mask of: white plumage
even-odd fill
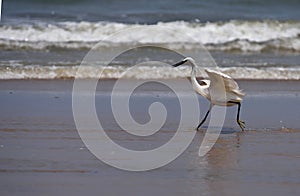
[[[238,84],[230,77],[220,72],[215,71],[207,69],[205,69],[205,71],[208,75],[210,79],[210,84],[206,86],[208,88],[210,97],[214,94],[214,99],[209,100],[215,105],[228,106],[235,105],[230,102],[241,102],[244,96],[244,94],[239,88]]]
[[[197,131],[206,119],[211,109],[214,105],[229,106],[238,105],[237,119],[237,123],[238,123],[242,130],[244,130],[245,126],[244,122],[239,120],[239,115],[240,111],[241,103],[245,94],[241,91],[237,83],[229,76],[221,72],[216,71],[208,69],[205,69],[205,71],[209,77],[210,80],[201,80],[198,82],[196,78],[196,68],[197,66],[195,62],[190,56],[173,65],[175,67],[187,63],[192,66],[191,79],[192,84],[195,91],[210,101],[211,105],[204,118],[197,127]]]

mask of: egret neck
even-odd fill
[[[208,99],[210,99],[208,91],[209,84],[208,83],[207,85],[208,81],[200,81],[203,83],[199,84],[196,78],[196,66],[194,62],[192,61],[190,61],[191,67],[192,65],[191,78],[191,82],[194,90],[198,93],[204,97]]]

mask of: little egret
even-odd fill
[[[196,65],[195,61],[191,57],[187,57],[181,61],[171,66],[175,67],[187,63],[192,66],[191,78],[191,82],[194,90],[199,94],[203,96],[210,101],[210,106],[208,111],[203,119],[197,127],[197,131],[205,121],[210,111],[214,105],[225,106],[229,106],[238,105],[237,118],[237,122],[243,132],[245,128],[245,123],[239,119],[241,104],[241,102],[245,94],[240,90],[238,84],[229,76],[223,73],[215,71],[209,69],[205,69],[205,73],[206,72],[211,80],[202,80],[198,83],[196,76]]]

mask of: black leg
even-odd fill
[[[209,114],[212,107],[212,105],[210,105],[210,107],[207,112],[205,116],[198,126],[197,125],[197,130],[199,130],[199,129],[203,123],[204,123],[207,118],[208,114]]]
[[[243,132],[245,128],[245,123],[239,119],[241,105],[242,104],[238,102],[237,104],[238,104],[237,120],[237,122],[242,130]]]
[[[239,119],[240,111],[241,105],[242,104],[238,103],[237,102],[238,106],[237,118],[237,122]]]

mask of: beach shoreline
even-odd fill
[[[297,107],[300,103],[299,95],[300,81],[290,81],[238,80],[239,84],[247,94],[242,104],[241,117],[246,123],[247,131],[241,132],[235,121],[236,108],[232,107],[227,110],[224,128],[217,142],[211,151],[204,157],[198,157],[197,153],[207,125],[197,134],[188,149],[173,162],[161,168],[146,172],[126,172],[106,165],[89,152],[81,140],[76,130],[72,112],[72,96],[73,80],[0,80],[0,138],[0,188],[0,195],[36,195],[71,194],[75,195],[88,194],[138,194],[151,195],[155,194],[174,195],[244,195],[263,194],[267,195],[298,194],[300,181],[298,169],[300,158],[299,150],[300,130],[299,116],[300,112]],[[176,127],[171,123],[165,126],[161,134],[142,140],[138,138],[125,135],[113,119],[107,106],[110,99],[110,92],[116,80],[100,80],[96,91],[95,102],[100,121],[104,123],[104,127],[110,135],[117,143],[134,148],[155,147],[164,143],[174,134]],[[166,92],[166,88],[154,83],[143,87],[131,99],[140,103],[132,106],[132,114],[138,120],[145,121],[147,112],[140,104],[161,100],[171,104],[166,108],[176,113],[173,102],[175,96]],[[199,96],[201,117],[208,107],[208,102],[203,98]],[[170,122],[177,120],[177,115],[171,115]],[[130,85],[134,80],[127,81]]]
[[[299,129],[300,125],[297,119],[300,114],[295,108],[299,104],[300,80],[237,80],[240,87],[246,94],[242,104],[241,116],[248,120],[248,126],[253,124],[252,129],[269,129],[285,127],[295,129]],[[0,80],[0,92],[2,101],[0,103],[2,109],[1,116],[9,121],[8,114],[15,115],[20,115],[24,112],[30,116],[30,112],[43,115],[43,112],[46,111],[55,118],[58,116],[65,116],[69,120],[73,118],[72,109],[72,95],[74,80],[72,79],[54,80]],[[190,89],[184,89],[188,86],[182,85],[185,79],[171,79],[166,80],[147,80],[135,89],[131,96],[133,101],[140,103],[142,107],[133,107],[133,109],[138,111],[143,110],[149,110],[143,106],[156,101],[170,101],[170,110],[176,106],[174,101],[178,98],[175,93],[165,84],[171,83],[175,86],[177,91],[189,97],[189,93],[194,90],[190,85]],[[98,111],[104,109],[110,114],[112,109],[103,106],[106,104],[110,105],[111,93],[117,80],[113,79],[98,80],[95,95],[95,101]],[[140,83],[145,80],[123,79],[121,81],[123,85],[116,94],[120,96],[126,96],[129,92],[128,90],[137,83]],[[201,114],[207,110],[209,104],[205,98],[197,95],[200,106]],[[234,126],[235,107],[228,107],[226,116],[231,120],[230,126]],[[81,79],[76,81],[87,86],[97,82],[97,80]],[[60,107],[61,111],[59,110],[51,112],[55,107]],[[261,117],[266,118],[265,123],[261,122]],[[171,112],[180,113],[176,109]],[[38,109],[44,107],[44,111]],[[113,118],[109,114],[104,115]],[[74,129],[74,123],[70,121],[69,124],[73,124]]]
[[[58,78],[56,79],[0,79],[0,90],[31,90],[29,89],[36,90],[51,90],[55,91],[64,90],[62,91],[68,90],[72,90],[73,84],[75,79],[71,79]],[[295,79],[279,80],[281,79],[235,79],[239,84],[241,86],[245,87],[251,91],[255,91],[255,90],[264,88],[261,84],[268,85],[265,91],[273,90],[277,89],[277,90],[299,91],[299,85],[300,81]],[[108,86],[112,86],[118,78],[106,78],[96,79],[96,78],[92,80],[98,80],[98,83],[104,83]],[[170,81],[180,79],[189,79],[189,77],[184,78],[163,79],[152,79],[155,80]],[[144,79],[130,79],[124,78],[126,79],[121,79],[126,82],[137,81],[141,81]],[[91,79],[83,79],[77,79],[75,80],[88,81]],[[278,87],[269,89],[269,87],[272,87],[274,86]],[[202,78],[196,78],[200,80],[204,78]],[[148,78],[143,80],[149,80]]]

